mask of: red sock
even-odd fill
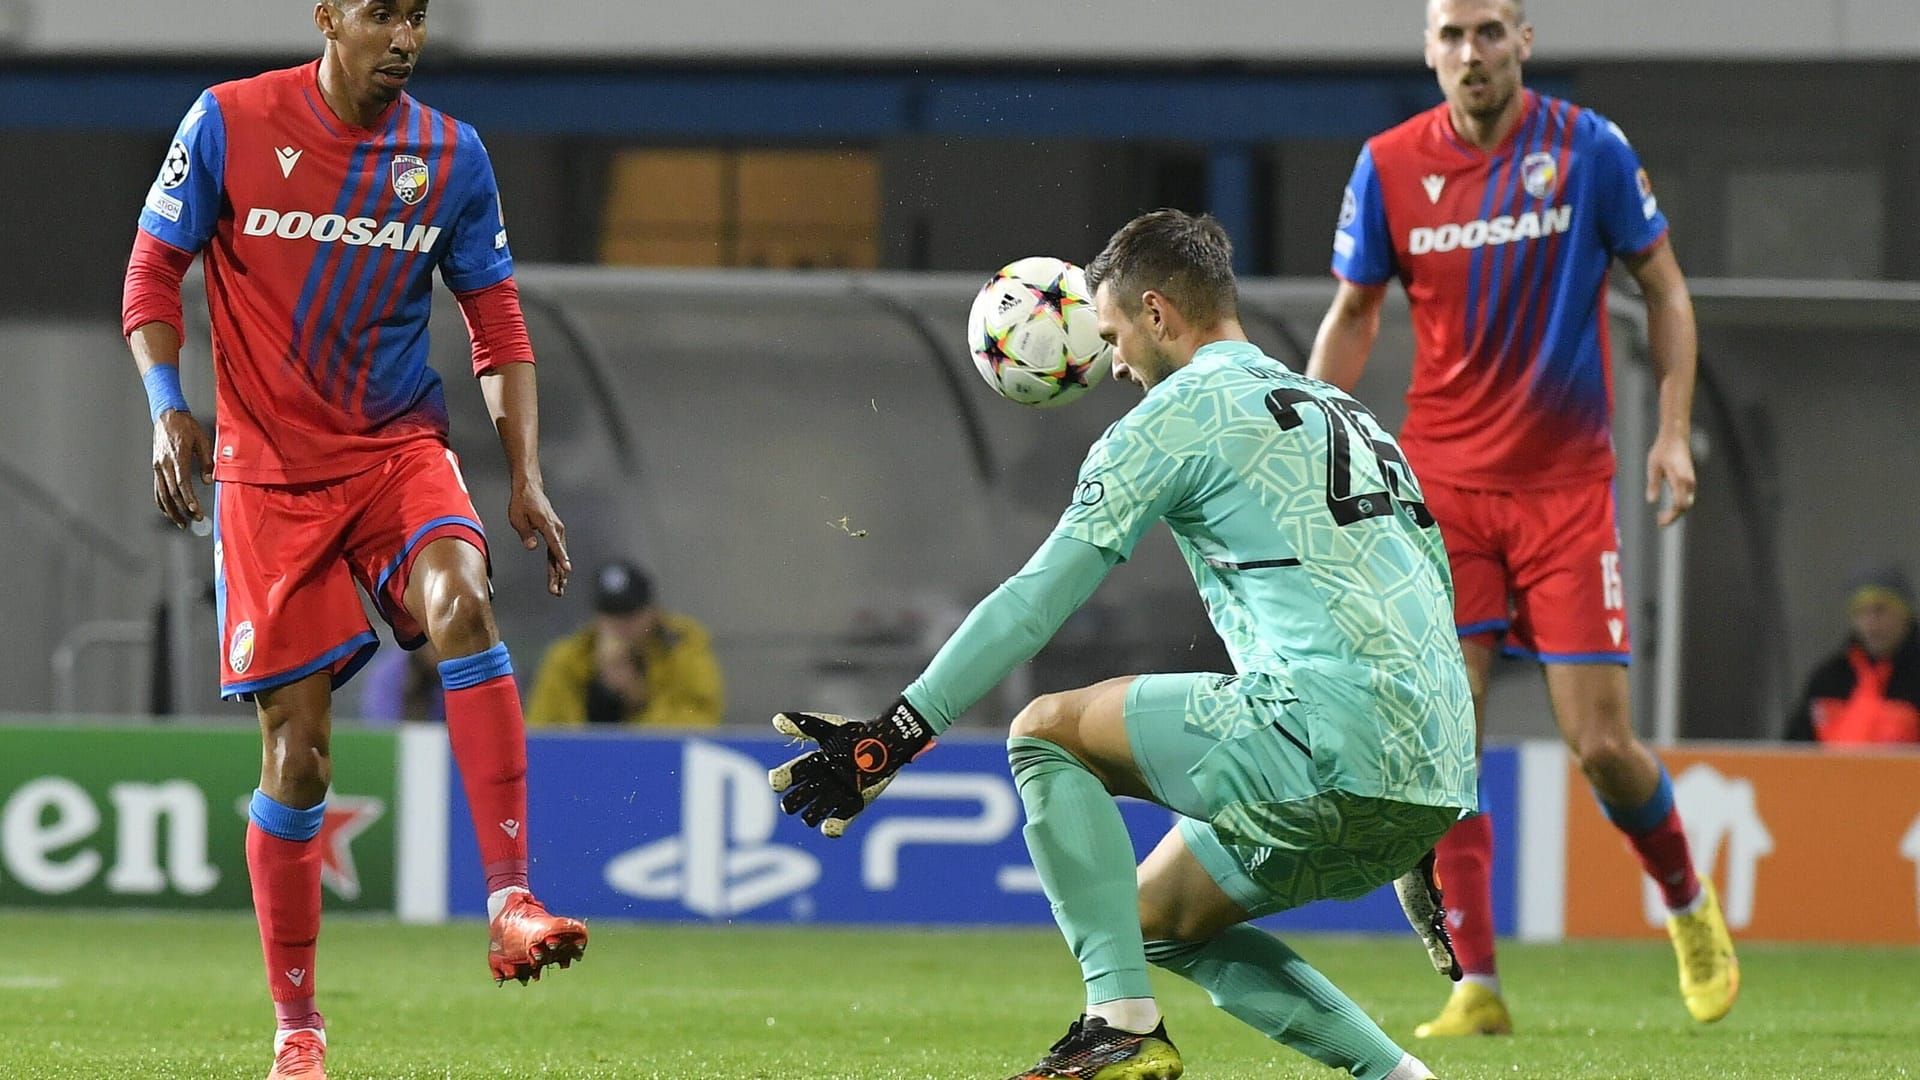
[[[246,836],[246,855],[257,922],[259,926],[271,994],[281,1030],[324,1027],[315,1007],[314,961],[321,914],[321,852],[317,840],[293,841],[274,836],[250,821]]]
[[[1666,904],[1671,910],[1689,906],[1700,895],[1701,887],[1690,854],[1690,849],[1675,806],[1652,830],[1637,834],[1628,834],[1628,839],[1638,855],[1644,870],[1660,889]]]
[[[1494,834],[1490,816],[1477,814],[1457,822],[1436,846],[1436,872],[1443,894],[1453,946],[1465,975],[1496,975],[1495,944],[1491,882]]]
[[[526,826],[526,747],[523,717],[515,678],[508,672],[466,688],[446,690],[445,707],[452,752],[460,772],[476,834],[488,892],[528,884],[528,846]]]

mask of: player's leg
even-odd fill
[[[1245,923],[1250,911],[1226,892],[1215,875],[1249,893],[1248,903],[1258,906],[1258,888],[1205,825],[1188,820],[1169,832],[1138,869],[1140,917],[1148,961],[1191,981],[1206,991],[1215,1005],[1263,1034],[1335,1069],[1346,1069],[1359,1080],[1426,1080],[1433,1074],[1392,1041],[1364,1011],[1282,941]],[[1193,849],[1206,852],[1211,869]]]
[[[500,639],[493,613],[484,535],[451,452],[432,444],[405,451],[365,477],[350,553],[355,572],[404,646],[430,639],[438,657],[450,743],[474,825],[489,897],[490,935],[489,967],[497,981],[537,979],[547,965],[568,966],[584,952],[588,932],[579,921],[550,914],[529,892],[525,730],[509,649]]]
[[[1671,786],[1663,766],[1632,731],[1629,707],[1629,680],[1626,666],[1615,663],[1549,663],[1544,665],[1549,697],[1562,737],[1609,818],[1633,844],[1647,873],[1660,887],[1669,907],[1685,907],[1698,897],[1700,889],[1674,803]]]
[[[1020,1076],[1050,1076],[1071,1064],[1090,1080],[1139,1080],[1178,1077],[1183,1066],[1166,1033],[1150,988],[1139,920],[1133,847],[1112,795],[1152,796],[1149,786],[1134,762],[1124,720],[1130,678],[1118,678],[1075,691],[1042,696],[1028,705],[1012,722],[1008,744],[1009,762],[1027,815],[1024,839],[1063,936],[1081,965],[1086,988],[1086,1011],[1034,1069]]]
[[[1550,701],[1562,736],[1609,818],[1629,841],[1672,912],[1670,928],[1679,958],[1683,994],[1696,1020],[1716,1021],[1730,1009],[1738,988],[1738,968],[1717,901],[1697,876],[1666,769],[1632,731],[1627,663],[1630,653],[1611,486],[1598,484],[1544,493],[1529,501],[1530,517],[1521,534],[1526,557],[1516,575],[1515,642],[1543,660]]]
[[[525,730],[519,695],[506,645],[499,640],[488,593],[485,557],[467,538],[444,537],[427,544],[413,563],[406,591],[408,612],[416,612],[439,656],[449,737],[478,839],[487,888],[491,935],[489,962],[496,981],[537,979],[545,966],[567,967],[584,953],[588,934],[582,922],[548,913],[529,891]]]
[[[1443,892],[1451,935],[1464,974],[1440,1014],[1414,1029],[1418,1038],[1511,1033],[1511,1019],[1501,996],[1498,976],[1491,886],[1495,833],[1492,816],[1481,811],[1462,819],[1436,845],[1436,870]],[[1499,638],[1508,628],[1508,581],[1496,517],[1499,496],[1428,483],[1422,486],[1430,510],[1441,525],[1455,587],[1455,620],[1474,704],[1477,746],[1483,743],[1487,686]]]
[[[213,518],[217,615],[223,639],[222,695],[255,700],[263,741],[260,783],[248,806],[246,859],[269,985],[277,1016],[275,1080],[319,1080],[323,1077],[324,1023],[316,1007],[315,947],[321,916],[321,836],[330,781],[330,691],[371,656],[375,643],[351,576],[341,557],[343,543],[338,484],[314,485],[299,489],[223,483],[216,486]]]
[[[1684,1002],[1694,1019],[1707,1024],[1723,1018],[1732,1008],[1739,991],[1739,968],[1730,932],[1711,884],[1697,875],[1667,770],[1633,733],[1628,708],[1629,683],[1624,665],[1554,663],[1546,665],[1549,693],[1561,731],[1606,814],[1633,847],[1647,875],[1659,889],[1669,910],[1668,931],[1675,950]]]
[[[249,805],[246,856],[254,906],[276,1015],[275,1064],[268,1080],[305,1080],[323,1076],[324,1020],[317,1008],[316,947],[321,918],[321,832],[332,771],[329,751],[331,677],[325,670],[254,695],[263,741],[262,773]]]

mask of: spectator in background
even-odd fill
[[[1916,635],[1915,596],[1911,583],[1899,568],[1885,567],[1856,576],[1849,593],[1848,612],[1852,633],[1845,647],[1818,665],[1809,678],[1803,699],[1789,726],[1788,739],[1837,746],[1920,744],[1920,635]]]
[[[361,678],[360,719],[370,723],[390,723],[409,721],[441,723],[445,722],[444,691],[438,668],[438,659],[430,643],[423,643],[419,648],[409,651],[396,647],[379,651],[363,671]]]
[[[651,579],[633,562],[614,562],[603,567],[595,577],[594,620],[590,625],[550,646],[541,664],[527,715],[528,724],[551,726],[597,724],[702,727],[720,723],[723,702],[722,679],[705,629],[690,617],[655,607]]]

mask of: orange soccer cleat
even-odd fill
[[[497,985],[514,978],[523,984],[540,978],[541,969],[553,963],[565,968],[584,955],[588,937],[587,929],[581,921],[551,914],[529,892],[517,891],[509,895],[503,908],[490,924],[489,965]]]
[[[276,1038],[276,1053],[274,1065],[266,1080],[327,1080],[324,1069],[325,1049],[325,1033],[312,1029],[302,1029],[284,1033],[284,1038]]]

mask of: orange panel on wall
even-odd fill
[[[1663,751],[1696,865],[1714,879],[1736,939],[1920,943],[1920,753],[1835,753],[1781,749],[1752,751]],[[1665,921],[1658,897],[1620,833],[1604,818],[1576,767],[1568,783],[1565,930],[1569,937],[1629,937],[1660,933]]]
[[[663,265],[860,268],[877,266],[880,205],[878,164],[872,153],[861,151],[638,149],[617,153],[610,167],[600,249],[603,262],[632,265]]]

